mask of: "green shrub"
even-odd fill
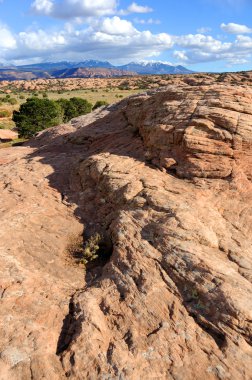
[[[100,107],[109,105],[110,104],[106,101],[104,100],[101,100],[97,101],[93,107],[93,111],[94,110]]]
[[[90,103],[85,99],[83,99],[78,97],[74,97],[69,100],[61,98],[62,99],[57,100],[57,102],[61,107],[63,111],[63,122],[67,122],[73,118],[77,117],[81,115],[84,115],[92,111],[92,104]]]
[[[60,106],[57,102],[52,101],[48,99],[28,98],[26,102],[21,105],[19,111],[14,111],[12,119],[15,123],[20,137],[29,138],[33,136],[38,132],[50,127],[54,126],[62,122],[62,110]]]
[[[8,102],[12,105],[15,105],[19,102],[14,98],[9,98]]]

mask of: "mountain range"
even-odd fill
[[[42,78],[84,78],[97,77],[102,78],[128,76],[139,75],[150,75],[173,74],[188,74],[193,72],[180,65],[176,66],[163,62],[151,61],[131,62],[127,64],[119,66],[115,66],[106,61],[88,60],[78,62],[69,62],[65,61],[59,62],[48,62],[17,66],[12,65],[10,66],[0,66],[0,80],[28,80]]]

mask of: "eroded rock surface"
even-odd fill
[[[72,121],[71,125],[64,125],[43,132],[27,147],[12,148],[0,151],[1,201],[1,268],[3,275],[0,317],[1,328],[0,366],[2,379],[177,379],[250,379],[252,371],[251,325],[252,295],[251,281],[252,241],[252,90],[218,84],[210,86],[171,86],[161,90],[129,98],[118,104]],[[65,252],[70,237],[81,232],[84,227],[86,237],[98,232],[112,242],[112,254],[106,264],[87,271],[84,278],[82,269],[67,259]]]

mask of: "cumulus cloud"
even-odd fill
[[[44,51],[46,52],[51,49],[55,49],[63,47],[67,44],[67,40],[62,32],[57,33],[50,33],[50,39],[48,33],[42,30],[37,31],[30,32],[23,32],[19,33],[18,43],[20,48],[24,49],[24,51],[32,53],[34,51],[42,52]]]
[[[37,14],[49,16],[57,18],[68,19],[79,17],[97,17],[111,14],[115,13],[117,6],[117,0],[63,0],[56,2],[53,0],[35,0],[32,4],[32,8],[33,12]]]
[[[153,9],[147,6],[143,6],[138,4],[134,2],[128,6],[127,10],[118,10],[118,0],[62,0],[58,1],[52,0],[34,0],[31,6],[33,13],[46,16],[63,19],[70,19],[84,17],[97,17],[116,14],[121,15],[126,15],[132,13],[148,13],[153,11]]]
[[[51,60],[70,59],[81,59],[86,58],[120,60],[140,59],[144,57],[151,57],[159,55],[161,52],[171,48],[173,45],[172,37],[166,33],[162,33],[154,34],[149,31],[140,31],[136,29],[130,21],[122,19],[117,16],[107,17],[92,23],[86,27],[73,25],[67,23],[64,29],[59,31],[32,30],[21,32],[15,36],[10,35],[10,41],[16,41],[15,49],[1,50],[0,57],[0,61],[10,61],[15,62],[26,59],[47,59]],[[14,46],[10,42],[9,47]]]
[[[235,34],[250,34],[252,33],[252,29],[245,25],[242,25],[234,23],[227,23],[229,24],[222,23],[221,25],[221,29],[226,32],[228,33]]]
[[[0,49],[2,49],[4,51],[12,50],[16,48],[16,40],[14,36],[12,34],[8,27],[2,24],[0,24],[0,37],[1,35],[0,42]]]
[[[100,31],[106,34],[111,35],[126,35],[131,36],[137,33],[137,30],[135,29],[130,21],[120,19],[117,15],[112,18],[105,18],[102,22],[100,26]]]
[[[180,47],[184,47],[190,49],[201,49],[202,51],[206,51],[210,53],[227,50],[230,48],[231,44],[230,42],[224,43],[219,40],[215,39],[211,36],[207,36],[202,34],[189,34],[187,35],[181,36],[175,38],[176,42]]]
[[[32,4],[32,8],[36,13],[41,14],[49,15],[52,13],[54,5],[52,1],[48,0],[35,0]]]
[[[153,11],[153,9],[147,6],[143,6],[136,4],[138,3],[133,2],[128,8],[127,10],[131,13],[148,13]]]
[[[184,63],[190,64],[216,61],[223,60],[230,64],[235,64],[247,61],[251,59],[252,51],[252,40],[249,36],[239,35],[236,38],[233,42],[223,42],[212,37],[198,34],[199,35],[188,35],[175,38],[178,46],[183,50],[175,50],[173,54],[175,58]]]
[[[39,29],[31,29],[14,34],[4,25],[0,23],[0,62],[10,62],[15,63],[27,61],[58,60],[106,59],[115,62],[125,62],[136,59],[140,60],[152,57],[158,57],[161,53],[170,51],[177,63],[190,65],[197,63],[212,62],[221,60],[231,65],[238,64],[243,64],[251,61],[252,51],[252,37],[245,33],[247,26],[236,24],[222,24],[221,28],[229,33],[231,27],[239,33],[234,37],[230,35],[228,40],[223,40],[204,33],[210,32],[205,27],[195,34],[180,35],[175,36],[167,33],[153,33],[149,30],[139,31],[136,24],[154,24],[155,20],[151,18],[129,20],[115,14],[107,16],[107,12],[114,12],[118,5],[116,0],[95,0],[93,5],[90,0],[61,0],[57,2],[52,0],[34,0],[33,5],[38,13],[51,15],[55,12],[63,18],[67,19],[65,25],[62,29],[45,30]],[[59,13],[58,6],[63,3],[69,5],[74,3],[82,8],[81,16],[86,16],[84,25],[83,20],[74,8],[69,19],[65,16],[66,8]],[[95,13],[98,17],[93,17]]]

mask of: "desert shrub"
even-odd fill
[[[17,100],[15,98],[11,98],[10,95],[6,95],[6,97],[2,98],[1,101],[5,103],[9,103],[13,105],[17,104]]]
[[[123,81],[118,87],[118,89],[123,90],[129,90],[130,89],[130,85],[129,81]]]
[[[9,116],[11,115],[10,111],[6,110],[0,110],[0,118],[10,117]]]
[[[99,243],[100,243],[102,238],[100,237],[102,236],[97,233],[96,234],[90,237],[84,245],[83,250],[83,254],[82,263],[85,265],[89,262],[93,261],[99,257],[98,253],[99,249]]]
[[[14,98],[9,98],[8,102],[12,105],[15,105],[19,102]]]
[[[102,238],[100,234],[97,233],[93,235],[84,243],[83,238],[80,236],[73,238],[74,237],[71,238],[67,248],[68,253],[75,259],[77,260],[85,266],[89,263],[99,258],[99,251],[100,247],[99,245],[101,242]]]
[[[62,99],[57,100],[57,102],[61,107],[63,111],[63,122],[67,122],[73,118],[77,117],[81,115],[84,115],[92,111],[92,104],[90,103],[85,99],[84,99],[77,97],[73,97],[68,100],[66,99],[60,98]]]
[[[21,105],[19,111],[14,111],[12,119],[15,123],[20,137],[29,138],[33,136],[38,132],[50,127],[54,126],[62,122],[62,110],[60,106],[57,102],[52,101],[48,99],[28,98],[26,102]]]
[[[100,107],[109,105],[109,103],[107,101],[103,100],[98,100],[93,107],[93,111],[94,110]]]
[[[21,99],[25,99],[25,96],[24,95],[20,95],[19,98]]]

